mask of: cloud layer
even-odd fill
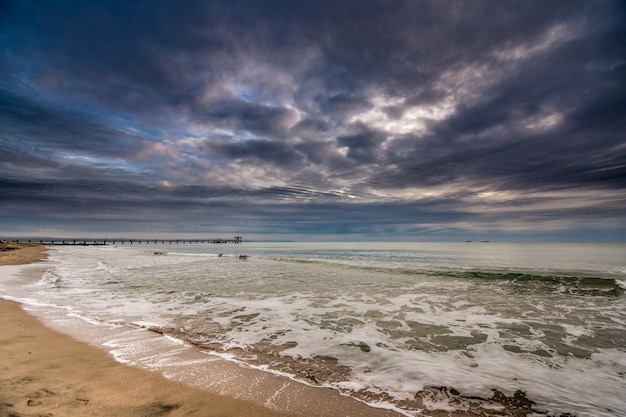
[[[0,213],[7,234],[42,233],[73,234],[220,233],[236,229],[255,237],[286,236],[376,238],[392,235],[410,239],[454,239],[487,234],[504,238],[613,238],[626,227],[626,7],[619,1],[492,2],[488,1],[242,1],[130,2],[115,1],[5,2],[0,8]]]

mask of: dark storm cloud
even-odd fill
[[[399,228],[414,233],[481,228],[518,228],[510,213],[520,211],[530,227],[574,227],[583,216],[587,223],[625,227],[619,215],[626,183],[626,124],[626,9],[620,1],[404,1],[363,0],[331,1],[210,1],[206,2],[30,1],[3,2],[0,10],[0,179],[3,183],[3,216],[24,203],[36,217],[37,207],[63,214],[65,207],[83,207],[80,217],[132,222],[137,211],[125,211],[122,202],[130,202],[155,219],[168,218],[167,210],[177,208],[201,218],[203,210],[229,222],[239,218],[255,230],[307,233],[386,233]],[[286,225],[270,219],[277,212]]]
[[[0,120],[3,124],[1,142],[10,149],[11,142],[17,146],[27,146],[38,145],[42,147],[44,152],[53,149],[69,152],[76,151],[122,157],[128,157],[139,150],[142,145],[142,138],[138,136],[133,136],[106,124],[94,120],[88,115],[73,111],[65,111],[40,102],[35,102],[31,99],[14,94],[8,91],[0,91]],[[16,149],[22,154],[23,149]]]
[[[624,189],[626,175],[624,145],[625,118],[618,116],[626,110],[626,76],[624,62],[617,57],[624,51],[625,30],[614,26],[611,34],[593,34],[587,38],[577,35],[549,53],[517,63],[515,70],[486,90],[478,100],[459,105],[452,116],[434,125],[415,150],[412,160],[402,162],[403,169],[395,177],[400,185],[410,186],[416,183],[448,182],[468,177],[478,182],[494,183],[503,188],[534,189],[549,187],[575,187],[588,183]],[[556,125],[544,130],[530,131],[522,126],[547,110],[557,113],[560,119]],[[412,181],[418,173],[423,176]]]
[[[203,114],[199,115],[200,121],[205,121],[220,127],[231,129],[238,131],[242,130],[263,136],[282,137],[286,132],[293,117],[292,113],[288,109],[263,105],[257,105],[241,100],[225,100],[213,104]]]
[[[236,211],[239,224],[247,224],[251,231],[260,228],[266,236],[286,234],[308,234],[331,235],[335,234],[370,235],[374,232],[383,235],[400,237],[406,233],[426,239],[436,231],[440,236],[456,236],[460,233],[473,234],[478,232],[457,226],[458,223],[488,222],[493,225],[509,220],[510,215],[498,212],[483,214],[458,210],[459,201],[455,199],[430,199],[417,203],[400,203],[392,205],[383,203],[355,204],[338,200],[332,196],[325,199],[317,198],[307,205],[299,204],[293,197],[302,197],[311,192],[299,189],[278,189],[242,194],[240,190],[187,187],[175,190],[151,189],[120,183],[73,182],[3,182],[0,195],[10,208],[17,197],[18,204],[5,218],[23,221],[39,211],[39,207],[44,204],[50,209],[36,217],[35,223],[64,225],[69,231],[81,231],[76,221],[77,217],[89,220],[93,231],[100,233],[110,231],[111,224],[117,225],[119,231],[206,233],[232,229],[232,225],[224,225],[223,220],[232,218],[232,212]],[[578,219],[583,222],[601,222],[609,212],[618,217],[624,204],[623,199],[599,211],[576,208],[560,208],[549,212],[533,212],[515,211],[519,223],[540,223],[553,220],[555,211],[558,216]],[[141,217],[129,218],[128,211],[140,211]],[[181,206],[185,207],[185,218],[180,217]],[[124,198],[124,204],[119,204],[117,198]],[[377,222],[371,223],[372,217],[377,218]]]
[[[339,93],[331,96],[321,95],[316,98],[317,104],[323,114],[330,114],[340,118],[344,118],[360,111],[367,109],[368,105],[366,97],[358,96],[345,93]]]
[[[207,144],[206,149],[212,154],[216,156],[232,159],[244,159],[249,160],[251,159],[268,162],[279,166],[282,165],[294,167],[302,163],[302,155],[298,154],[295,149],[286,145],[267,140],[250,140],[237,143]]]
[[[372,131],[363,131],[363,132],[351,135],[341,136],[336,139],[340,147],[347,147],[347,157],[359,163],[371,163],[378,160],[378,154],[380,145],[386,138],[378,132]]]

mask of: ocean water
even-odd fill
[[[528,243],[244,243],[239,245],[217,244],[112,245],[95,247],[55,246],[39,280],[31,283],[0,281],[0,296],[21,301],[40,314],[60,314],[79,318],[96,326],[108,326],[109,334],[135,327],[187,344],[200,351],[309,384],[329,387],[377,407],[391,408],[407,416],[418,416],[433,410],[469,410],[476,406],[498,415],[514,399],[519,407],[534,415],[626,416],[626,244]],[[133,349],[116,350],[117,359],[132,362]],[[114,348],[113,336],[101,342]]]

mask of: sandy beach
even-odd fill
[[[157,374],[120,364],[105,353],[44,327],[33,317],[23,312],[16,303],[0,300],[1,315],[0,354],[3,358],[2,375],[0,382],[0,416],[75,416],[79,415],[128,417],[145,416],[279,416],[282,415],[254,404],[188,388],[172,382]]]
[[[208,363],[200,357],[207,357],[190,346],[182,354],[181,364],[189,363],[206,383],[197,387],[177,382],[174,375],[165,376],[160,372],[118,362],[107,349],[89,338],[89,334],[73,335],[76,339],[41,323],[50,321],[50,316],[38,317],[25,311],[18,303],[0,298],[0,355],[3,359],[0,368],[0,416],[22,417],[59,416],[83,416],[152,417],[161,416],[182,417],[235,416],[301,417],[399,417],[400,414],[388,409],[374,408],[332,389],[311,386],[274,374],[238,365],[230,361],[215,359]],[[534,410],[533,403],[520,391],[509,397],[494,389],[492,398],[462,397],[455,390],[435,387],[416,394],[415,401],[428,400],[430,394],[443,395],[461,409],[434,410],[420,405],[423,416],[525,416]],[[38,244],[21,244],[0,242],[0,266],[35,263],[46,259],[46,246]],[[40,270],[34,265],[30,272],[20,269],[19,276],[12,275],[9,268],[0,278],[28,282],[38,278],[45,267],[43,263]],[[157,347],[154,352],[146,351],[147,356],[160,354]],[[159,334],[152,334],[153,340],[162,339]]]
[[[280,416],[284,415],[252,403],[233,399],[185,387],[168,380],[161,375],[118,363],[106,353],[45,327],[34,317],[23,311],[17,303],[0,299],[0,355],[3,359],[0,383],[0,416],[75,416],[79,415],[128,417],[143,416]],[[5,244],[0,245],[0,265],[14,265],[34,262],[45,258],[45,247],[38,244]]]
[[[37,318],[27,313],[15,302],[0,299],[0,355],[2,359],[0,385],[0,415],[18,417],[87,415],[92,416],[142,417],[159,416],[247,416],[309,416],[356,415],[368,417],[389,417],[399,415],[390,411],[373,409],[361,403],[338,395],[334,391],[303,386],[302,405],[291,406],[295,413],[283,414],[256,402],[237,399],[183,385],[167,379],[158,373],[119,363],[106,352],[45,327]],[[0,248],[0,265],[17,265],[35,262],[45,259],[46,246],[36,244],[1,243]]]

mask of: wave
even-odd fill
[[[519,286],[536,287],[540,286],[546,289],[551,289],[557,292],[584,295],[621,296],[626,289],[626,278],[586,275],[588,274],[563,271],[548,271],[544,273],[537,271],[504,269],[506,270],[469,268],[458,269],[443,267],[423,266],[419,267],[368,265],[362,265],[330,260],[289,258],[275,258],[268,258],[278,262],[285,262],[318,265],[359,270],[391,275],[400,275],[445,278],[474,281],[478,281],[510,284]]]
[[[504,281],[513,284],[532,286],[541,286],[561,293],[579,295],[619,296],[624,293],[623,281],[613,278],[589,276],[561,275],[543,275],[515,272],[472,271],[469,271],[461,275],[462,278],[491,281]]]

